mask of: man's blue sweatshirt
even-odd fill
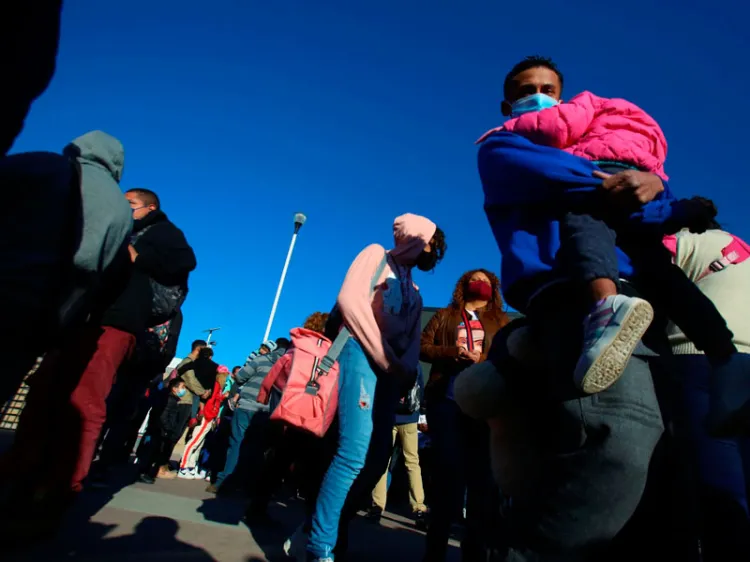
[[[600,169],[591,162],[558,149],[537,145],[519,135],[507,132],[498,132],[488,137],[480,146],[478,153],[478,168],[485,196],[485,211],[502,256],[501,279],[506,300],[510,306],[523,311],[530,296],[540,287],[559,278],[554,271],[555,257],[560,245],[558,218],[561,212],[591,202],[593,196],[600,188],[602,181],[592,174]],[[655,199],[630,216],[631,220],[642,224],[645,228],[661,225],[677,213],[674,196],[665,182],[663,192]],[[622,279],[628,279],[633,272],[630,260],[620,249],[616,250]]]

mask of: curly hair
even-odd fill
[[[329,315],[328,313],[319,312],[315,312],[308,316],[303,325],[303,328],[311,330],[320,333],[324,333],[326,322],[328,321]]]
[[[444,231],[437,226],[435,233],[430,243],[432,251],[435,253],[436,259],[436,265],[441,262],[445,255],[447,249],[447,245]]]
[[[477,273],[483,273],[489,280],[492,287],[492,298],[485,308],[486,311],[494,311],[503,312],[503,303],[500,291],[500,282],[497,276],[493,273],[485,269],[475,269],[465,272],[459,279],[456,285],[452,296],[452,300],[449,306],[456,310],[463,310],[465,306],[465,293],[472,276]]]

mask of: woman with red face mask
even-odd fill
[[[461,412],[453,399],[453,386],[455,378],[463,369],[486,359],[493,336],[510,321],[503,309],[498,277],[483,268],[465,273],[458,281],[450,305],[437,311],[423,331],[421,341],[421,360],[433,364],[425,393],[428,427],[435,459],[434,489],[441,491],[432,498],[430,523],[425,561],[438,562],[445,560],[451,524],[466,502],[466,533],[462,545],[462,561],[467,562],[486,560],[487,542],[498,511],[499,495],[492,479],[489,451],[489,432],[486,424],[472,419]]]

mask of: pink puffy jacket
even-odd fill
[[[665,135],[655,120],[639,107],[623,99],[607,99],[596,96],[589,92],[583,92],[569,101],[538,112],[526,114],[508,121],[499,129],[519,134],[536,144],[558,148],[588,160],[609,160],[631,164],[639,169],[659,175],[663,179],[668,179],[664,170],[667,148]]]

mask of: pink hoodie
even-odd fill
[[[479,141],[483,140],[491,133],[502,130],[518,134],[537,144],[562,149],[577,156],[590,160],[607,160],[628,163],[642,170],[659,175],[663,179],[668,179],[664,169],[667,152],[667,142],[663,132],[656,121],[639,107],[623,99],[607,99],[596,96],[589,92],[583,92],[569,101],[541,111],[527,114],[509,120],[502,126],[486,133]]]
[[[436,225],[428,219],[417,215],[405,214],[395,219],[393,228],[395,248],[390,250],[388,262],[377,284],[374,294],[370,295],[371,281],[386,252],[382,246],[374,244],[364,249],[351,264],[341,288],[337,301],[345,324],[367,354],[381,370],[388,371],[399,368],[407,372],[415,371],[419,361],[422,301],[418,288],[412,283],[411,270],[419,256],[436,232]]]

